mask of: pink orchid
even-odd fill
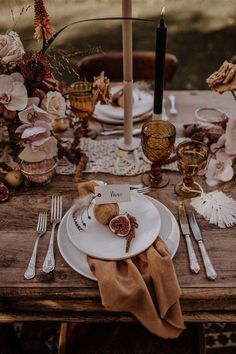
[[[18,133],[22,133],[21,138],[24,139],[29,139],[31,140],[40,135],[40,139],[42,134],[46,135],[44,136],[46,137],[50,136],[51,126],[47,122],[38,120],[39,121],[36,121],[32,124],[29,123],[23,124],[17,128],[15,132]]]
[[[34,124],[38,120],[47,122],[48,123],[52,123],[52,116],[49,114],[44,110],[38,107],[34,104],[33,105],[27,108],[19,113],[19,118],[22,123],[30,124]]]
[[[31,162],[37,162],[42,161],[45,159],[50,159],[56,156],[57,154],[57,141],[55,137],[51,136],[44,141],[44,143],[38,146],[29,142],[27,142],[23,151],[19,154],[19,158],[24,161]]]
[[[224,134],[221,136],[220,137],[216,143],[211,144],[210,149],[212,153],[216,153],[218,151],[222,149],[224,149],[226,140],[226,134]]]
[[[20,73],[14,73],[10,75],[0,75],[0,102],[7,110],[12,111],[20,111],[24,109],[25,109],[28,100],[28,96],[23,77]]]
[[[234,172],[233,167],[232,169],[232,164],[233,160],[223,149],[215,153],[215,158],[211,158],[209,161],[205,175],[206,177],[206,181],[209,186],[214,186],[218,184],[220,182],[225,182],[229,181],[233,178]]]
[[[23,160],[29,162],[36,162],[41,161],[45,159],[49,159],[57,155],[57,141],[54,137],[50,136],[52,128],[51,123],[51,116],[46,112],[40,108],[35,105],[36,101],[35,98],[31,98],[28,103],[34,103],[23,111],[19,113],[19,118],[23,124],[16,129],[16,133],[20,133],[22,138],[24,142],[24,150],[20,153],[19,157]]]

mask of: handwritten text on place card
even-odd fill
[[[131,200],[130,192],[130,188],[128,184],[111,184],[113,185],[97,186],[95,187],[95,191],[96,199],[95,197],[96,204],[117,203],[123,202],[127,202]]]

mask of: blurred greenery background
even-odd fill
[[[173,81],[167,88],[174,89],[208,89],[205,79],[220,66],[225,59],[229,59],[236,54],[236,0],[133,0],[133,16],[151,19],[158,23],[161,11],[164,5],[166,10],[165,18],[168,28],[168,36],[167,51],[175,54],[179,60],[179,67]],[[97,49],[105,52],[118,50],[122,50],[121,35],[121,22],[109,20],[71,26],[60,34],[53,45],[67,50],[71,52],[89,52]],[[83,19],[96,17],[121,16],[122,10],[122,0],[44,0],[55,30],[75,21]],[[33,6],[33,0],[1,0],[0,25],[1,33],[14,28],[20,35],[27,50],[39,46],[33,38],[33,21],[34,17]],[[134,50],[155,50],[155,23],[134,22],[133,27]]]

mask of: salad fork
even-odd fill
[[[46,233],[47,225],[47,212],[40,212],[38,216],[38,221],[36,231],[37,238],[36,239],[33,250],[32,255],[29,262],[28,266],[24,274],[24,278],[29,280],[30,279],[34,278],[35,276],[36,271],[35,270],[37,253],[38,245],[40,237],[44,235]]]
[[[62,216],[62,196],[52,196],[51,207],[51,219],[52,229],[48,248],[46,256],[42,268],[45,273],[48,273],[55,269],[54,245],[54,237],[56,225],[60,223]]]

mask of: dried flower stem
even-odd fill
[[[41,50],[42,53],[45,53],[53,42],[57,37],[60,33],[70,26],[77,24],[89,22],[99,21],[110,20],[124,20],[124,19],[136,21],[151,22],[155,22],[152,20],[140,18],[130,17],[104,17],[102,18],[95,18],[80,20],[73,22],[63,27],[52,36],[51,37],[47,42],[43,42],[43,46]]]

